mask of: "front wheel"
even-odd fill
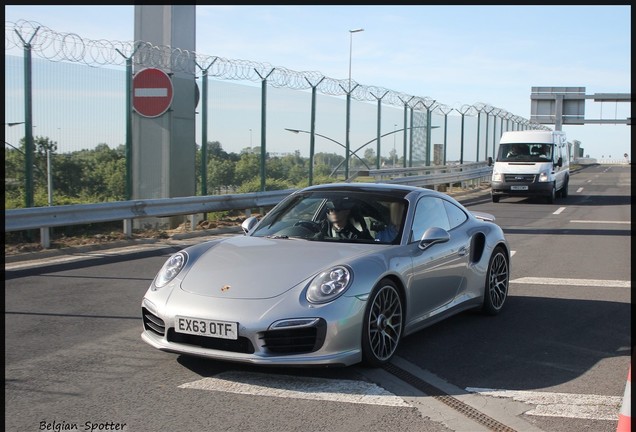
[[[369,299],[364,316],[362,338],[362,361],[366,366],[379,367],[389,362],[397,350],[402,334],[404,317],[403,312],[403,302],[397,287],[391,280],[383,279],[374,288]]]
[[[498,203],[500,201],[500,197],[495,195],[492,195],[492,202],[494,203]]]
[[[509,268],[508,255],[502,247],[496,247],[489,261],[485,284],[484,297],[482,311],[489,315],[496,315],[501,311],[507,298],[509,283]]]
[[[549,195],[546,198],[546,200],[548,204],[552,204],[555,202],[556,196],[556,188],[555,184],[553,184]]]

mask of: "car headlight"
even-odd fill
[[[541,182],[545,182],[549,181],[549,173],[548,171],[544,171],[545,172],[541,172],[539,175],[538,181]]]
[[[344,266],[338,266],[317,275],[310,284],[306,294],[307,300],[311,303],[325,303],[333,300],[340,296],[348,287],[352,280],[352,273],[350,269]]]
[[[156,287],[160,288],[164,286],[174,279],[184,267],[187,260],[187,255],[183,252],[178,252],[170,257],[164,264],[161,269],[158,273],[155,279],[154,284]]]
[[[492,177],[492,181],[494,181],[498,182],[502,181],[502,174],[498,172],[493,172]]]

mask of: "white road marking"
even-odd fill
[[[601,221],[593,220],[570,220],[570,223],[592,223],[613,224],[631,224],[631,221],[607,221],[599,220]]]
[[[180,385],[179,388],[184,388],[226,392],[259,396],[331,401],[384,406],[407,407],[412,406],[401,398],[372,383],[352,380],[337,380],[309,377],[299,377],[284,375],[270,375],[261,373],[237,372],[225,372],[214,376]]]
[[[579,192],[583,191],[584,188],[583,187],[579,187],[576,191],[577,193],[581,193]]]
[[[561,207],[557,209],[553,214],[557,215],[564,211],[567,208],[565,207]]]
[[[613,280],[576,279],[562,278],[550,278],[528,277],[523,277],[509,281],[512,283],[538,284],[545,285],[557,285],[580,286],[616,287],[617,288],[631,288],[631,281]]]
[[[516,251],[512,250],[510,253],[511,257],[515,255],[516,253]]]
[[[617,420],[623,397],[615,396],[587,395],[548,392],[518,391],[477,388],[465,388],[468,392],[489,396],[507,398],[512,398],[513,400],[536,405],[536,407],[524,413],[529,415],[549,417],[558,417],[603,420]]]
[[[63,264],[77,261],[102,258],[112,256],[118,256],[124,253],[140,252],[152,249],[163,245],[156,243],[155,243],[120,248],[113,249],[97,250],[82,252],[75,252],[71,255],[64,255],[31,260],[20,261],[15,263],[5,263],[5,270],[18,270],[22,268],[28,268],[43,265]]]

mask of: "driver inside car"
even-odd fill
[[[325,237],[349,239],[362,239],[373,240],[373,238],[367,229],[365,228],[352,217],[352,211],[355,204],[346,198],[333,200],[327,207],[327,217],[326,232],[324,232]]]

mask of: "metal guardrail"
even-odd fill
[[[432,166],[413,168],[394,168],[375,170],[369,171],[369,175],[378,180],[388,183],[396,183],[422,187],[427,186],[435,186],[479,179],[489,179],[492,173],[492,167],[483,162],[477,162],[468,164],[458,165]],[[393,174],[409,174],[411,175],[390,179],[384,179],[385,176],[390,176]]]
[[[49,228],[53,227],[77,225],[122,220],[124,233],[128,237],[132,237],[132,220],[137,218],[166,217],[182,215],[193,215],[202,213],[242,209],[246,209],[246,214],[253,208],[273,206],[297,189],[226,195],[183,197],[121,201],[115,202],[11,209],[5,211],[5,232],[35,229],[40,228],[40,242],[45,249],[50,247],[50,235]]]
[[[273,206],[297,189],[286,190],[223,195],[134,200],[102,203],[11,209],[5,211],[5,232],[39,229],[42,248],[50,248],[50,237],[49,228],[122,220],[124,233],[127,237],[132,237],[132,220],[140,218],[165,217],[202,214],[202,213],[245,209],[247,214],[254,208]],[[453,166],[435,166],[411,168],[393,168],[368,171],[370,175],[378,182],[415,185],[413,186],[434,186],[469,181],[477,181],[490,176],[492,169],[483,163],[477,163]],[[423,172],[428,173],[423,175],[409,175],[388,179],[383,179],[398,174],[418,174]]]

